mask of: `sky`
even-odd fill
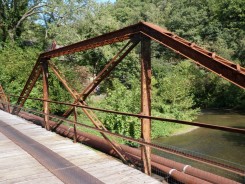
[[[117,0],[95,0],[98,2],[108,2],[108,1],[113,3]]]

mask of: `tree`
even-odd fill
[[[241,0],[146,0],[142,1],[118,0],[114,3],[97,3],[93,0],[0,0],[0,41],[5,43],[5,47],[0,48],[0,67],[2,72],[0,79],[7,91],[19,94],[34,63],[36,54],[46,50],[53,40],[56,40],[59,46],[63,46],[100,35],[142,21],[148,21],[159,25],[189,40],[194,42],[223,57],[245,66],[244,51],[245,40],[244,31],[244,15],[245,1]],[[236,106],[244,109],[244,91],[238,89],[231,84],[208,72],[198,66],[192,65],[181,57],[170,50],[152,41],[153,92],[152,115],[179,119],[192,120],[197,113],[196,107],[218,107],[222,108]],[[98,105],[103,108],[139,113],[139,78],[140,74],[139,55],[139,46],[135,47],[130,53],[116,68],[100,87],[100,92],[107,95],[105,101]],[[122,42],[93,49],[83,52],[52,59],[76,90],[81,91],[84,78],[97,74],[105,65],[126,43]],[[135,137],[139,137],[139,123],[138,119],[119,116],[109,116],[103,117],[109,129],[125,135]],[[52,98],[67,100],[62,85],[50,74],[50,93]],[[162,124],[154,122],[152,137],[169,134],[179,126],[165,123],[162,130]],[[22,44],[26,40],[33,40],[35,47],[31,44]],[[51,106],[57,113],[64,107]],[[39,107],[38,104],[26,102],[29,107]],[[33,94],[38,94],[39,88],[34,89]],[[7,42],[12,39],[12,46]],[[80,74],[73,74],[78,70]],[[117,106],[120,102],[123,106]],[[135,103],[129,100],[134,99]]]
[[[156,76],[155,72],[152,81],[152,115],[160,117],[191,121],[191,120],[195,119],[200,109],[194,107],[195,104],[192,92],[192,83],[195,76],[186,71],[192,66],[190,62],[186,61],[174,66],[169,67],[165,70],[164,75]],[[135,77],[131,75],[131,80],[127,83],[131,85],[126,85],[117,79],[113,80],[111,89],[107,89],[106,98],[102,100],[99,106],[108,109],[125,112],[134,113],[140,113],[140,81]],[[138,118],[112,114],[103,114],[102,112],[101,116],[106,127],[110,130],[117,133],[135,138],[140,138],[140,121]],[[152,139],[161,136],[167,136],[174,132],[175,129],[182,127],[181,125],[177,124],[156,121],[152,121]]]
[[[5,42],[9,39],[13,41],[20,37],[23,31],[23,22],[27,20],[27,18],[32,16],[41,12],[41,8],[46,5],[40,0],[1,0],[0,3],[0,16],[1,34],[0,32],[1,37],[1,41]]]

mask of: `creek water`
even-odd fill
[[[170,147],[177,150],[181,150],[192,155],[210,159],[216,161],[239,168],[245,171],[245,135],[240,134],[208,129],[206,128],[198,128],[193,131],[178,135],[174,136],[166,137],[159,138],[154,140],[153,142],[159,145]],[[225,126],[240,128],[245,128],[245,113],[239,113],[224,111],[203,111],[201,115],[194,121],[206,123]],[[180,158],[155,150],[153,151],[157,154],[171,159],[203,169],[212,172],[240,181],[242,180],[237,176],[230,176],[232,174],[219,171],[214,168],[186,160],[187,159]],[[241,179],[244,180],[244,178]]]

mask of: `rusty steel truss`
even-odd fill
[[[9,101],[9,97],[6,96],[2,86],[1,85],[0,83],[0,102],[3,102],[1,103],[0,104],[1,104],[3,109],[6,111],[10,112],[10,107],[11,106],[7,105]]]
[[[17,114],[19,113],[39,77],[42,72],[43,82],[43,97],[44,125],[48,131],[50,129],[49,120],[49,103],[48,70],[50,68],[74,99],[74,103],[63,115],[66,119],[69,115],[74,114],[75,122],[77,118],[76,109],[76,105],[86,107],[86,99],[93,91],[132,50],[136,45],[141,44],[141,54],[140,58],[141,68],[141,125],[141,139],[147,144],[143,144],[141,151],[141,157],[144,172],[150,175],[151,173],[151,149],[149,145],[151,141],[150,137],[151,127],[151,99],[151,39],[181,55],[192,60],[196,63],[225,79],[242,88],[245,89],[245,68],[231,62],[219,56],[213,52],[210,52],[160,27],[150,23],[144,22],[139,22],[139,23],[116,31],[70,45],[43,53],[39,57],[31,73],[17,102],[17,106],[14,107],[12,113]],[[71,88],[67,82],[55,66],[51,63],[50,59],[57,57],[84,51],[111,44],[124,41],[129,40],[123,48],[106,64],[104,68],[90,84],[80,93]],[[107,130],[103,124],[93,112],[92,109],[86,108],[82,108],[85,115],[89,118],[96,128],[101,129],[100,133],[107,142],[124,162],[127,162],[123,149],[106,135]],[[76,142],[77,138],[75,133],[74,138],[74,142]],[[76,124],[74,124],[74,132],[76,132]],[[171,120],[175,122],[182,123],[178,120]]]

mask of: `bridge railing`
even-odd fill
[[[35,113],[42,114],[45,118],[41,121],[47,130],[60,128],[59,122],[52,122],[50,118],[65,122],[72,126],[74,139],[76,142],[78,133],[77,126],[90,129],[99,132],[104,139],[103,140],[123,162],[128,163],[133,154],[138,164],[146,174],[151,175],[152,168],[156,168],[170,174],[175,178],[180,177],[184,174],[185,177],[181,179],[182,182],[194,179],[192,178],[208,181],[204,178],[213,178],[202,171],[193,170],[193,168],[175,163],[171,166],[171,161],[156,157],[152,154],[151,149],[153,149],[168,153],[210,165],[214,167],[223,169],[244,176],[244,171],[229,165],[212,160],[165,146],[156,145],[151,142],[151,120],[195,126],[236,133],[244,134],[244,129],[221,126],[196,122],[192,122],[151,116],[151,56],[151,40],[155,41],[160,44],[185,57],[192,60],[199,65],[240,87],[245,89],[245,68],[233,63],[182,38],[158,26],[145,22],[140,23],[109,33],[82,41],[77,43],[53,50],[40,54],[34,67],[22,91],[20,96],[8,94],[9,97],[18,97],[16,105],[12,105],[12,114],[18,115],[21,109],[25,109],[24,104],[27,99],[37,100],[43,103],[43,112],[35,112],[35,110],[29,110]],[[86,102],[87,98],[93,91],[115,68],[139,43],[140,45],[140,59],[141,71],[140,75],[141,87],[141,110],[140,114],[127,113],[110,110],[101,109],[88,106]],[[84,51],[111,44],[124,41],[129,40],[118,52],[104,67],[98,74],[96,78],[80,93],[71,88],[67,82],[55,66],[51,63],[51,59],[57,57]],[[141,130],[141,139],[136,139],[108,131],[102,122],[96,117],[95,111],[139,118]],[[49,100],[48,68],[50,68],[74,100],[74,104]],[[136,143],[141,145],[141,149],[134,150],[134,154],[125,152],[126,148],[112,140],[111,137],[115,137]],[[29,96],[41,73],[43,81],[43,98],[30,98]],[[49,112],[49,103],[55,103],[69,106],[67,110],[62,117],[55,116]],[[87,118],[92,122],[95,127],[78,122],[77,117],[77,108],[80,108]],[[74,121],[67,119],[72,113],[74,116]],[[161,163],[166,161],[165,166],[159,163],[161,159]],[[65,126],[63,130],[67,131]],[[10,104],[5,101],[4,103]]]
[[[63,132],[59,128],[60,126],[66,131],[65,136],[72,138],[76,142],[84,142],[80,140],[84,135],[84,128],[92,130],[97,132],[106,134],[108,136],[118,138],[136,143],[141,146],[148,146],[152,149],[168,154],[174,155],[183,159],[185,159],[185,163],[192,161],[204,164],[208,167],[212,167],[226,171],[226,175],[233,174],[239,176],[237,180],[241,181],[244,174],[245,170],[243,169],[222,161],[220,162],[215,159],[211,159],[203,155],[194,154],[193,152],[188,152],[169,146],[158,145],[150,142],[147,142],[141,139],[137,139],[105,130],[82,123],[77,120],[77,109],[86,109],[106,113],[110,113],[119,115],[135,117],[140,119],[143,118],[165,122],[184,124],[206,128],[241,134],[245,134],[245,129],[214,125],[205,123],[176,120],[171,119],[130,113],[98,108],[92,107],[85,105],[78,105],[70,103],[29,97],[26,99],[57,104],[64,105],[75,108],[74,115],[74,120],[64,118],[50,113],[48,114],[36,110],[23,107],[4,101],[0,101],[6,105],[13,108],[20,108],[24,111],[18,115],[25,117],[27,115],[23,112],[28,112],[32,114],[41,115],[44,117],[48,115],[48,119],[50,126],[50,130],[54,131]],[[208,182],[219,181],[223,183],[230,183],[232,180],[189,166],[191,165],[184,164],[161,157],[151,153],[151,171],[165,177],[169,181],[174,180],[171,182],[182,181],[195,181],[203,183]],[[117,145],[121,152],[121,157],[115,150],[112,155],[120,158],[123,156],[123,161],[128,164],[133,164],[137,167],[142,168],[142,155],[140,150],[119,144],[114,141],[111,141]],[[95,141],[102,141],[101,147],[106,147],[102,149],[108,150],[106,146],[108,143],[95,137]],[[7,98],[27,98],[16,95],[7,94]],[[61,124],[65,122],[70,126],[65,127]],[[114,148],[110,144],[108,153]],[[44,127],[43,120],[39,118]],[[99,147],[94,146],[95,148],[100,149]],[[33,116],[37,119],[38,117]]]

